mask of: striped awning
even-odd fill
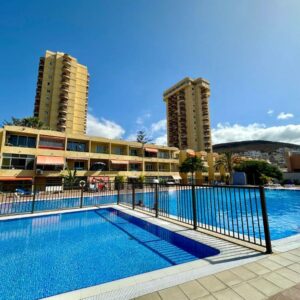
[[[0,181],[31,181],[34,179],[31,177],[19,177],[11,176],[8,176],[4,177],[0,177]]]
[[[195,151],[193,150],[188,149],[187,148],[186,153],[191,156],[195,156]]]
[[[63,165],[65,164],[65,160],[64,157],[56,156],[37,156],[36,164],[39,165]]]
[[[158,149],[152,148],[145,148],[145,151],[152,153],[158,153]]]

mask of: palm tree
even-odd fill
[[[32,128],[39,129],[43,129],[45,128],[45,124],[38,118],[36,117],[32,117],[18,118],[12,117],[11,121],[4,121],[2,125],[5,126],[5,125],[16,126],[20,126]]]
[[[229,180],[230,184],[232,184],[233,178],[233,174],[234,168],[239,162],[239,157],[231,152],[224,152],[226,153],[222,154],[216,162],[215,165],[215,169],[218,170],[222,167],[226,170],[225,171],[229,173]]]
[[[191,173],[192,175],[192,182],[194,185],[194,173],[197,172],[203,172],[207,170],[207,168],[205,167],[201,158],[195,156],[193,157],[189,157],[184,160],[179,168],[179,171],[182,173]]]
[[[77,170],[73,170],[73,171],[68,168],[67,171],[67,175],[63,175],[64,180],[67,185],[68,186],[72,188],[77,182],[78,181],[77,174]]]

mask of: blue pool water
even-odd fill
[[[270,190],[266,189],[265,191],[268,216],[271,239],[275,240],[291,236],[296,234],[300,234],[300,191],[276,190]],[[171,214],[180,215],[180,211],[176,202],[176,191],[170,193],[169,200],[170,205],[169,209]],[[253,236],[249,213],[251,208],[248,201],[247,206],[250,231],[250,236]],[[226,206],[219,205],[222,213],[227,213]],[[242,209],[243,214],[243,218],[245,218],[245,208]],[[204,221],[209,220],[205,216],[202,216]],[[263,222],[260,217],[260,226],[262,227]],[[260,207],[258,207],[259,214],[261,215]],[[201,218],[200,213],[197,217]],[[185,190],[180,192],[184,194]],[[209,212],[210,208],[206,207]],[[252,211],[256,208],[252,207]],[[234,214],[232,218],[236,218]],[[264,235],[262,231],[262,239]],[[231,217],[229,214],[229,220]],[[225,199],[223,199],[224,203]]]
[[[272,240],[288,237],[300,233],[300,191],[276,190],[269,190],[265,189],[271,237]],[[161,202],[160,207],[165,207],[169,214],[176,216],[180,216],[184,206],[188,207],[190,212],[191,201],[184,201],[190,191],[172,191],[160,194]],[[34,211],[40,211],[70,208],[74,208],[80,205],[80,198],[65,198],[67,199],[47,200],[36,200],[34,207]],[[19,213],[30,213],[32,209],[32,201],[15,203],[6,203],[0,204],[0,215],[4,214]],[[102,196],[84,197],[83,205],[86,206],[116,203],[117,199],[117,195],[104,195]],[[138,193],[135,201],[142,200],[144,204],[150,208],[154,207],[154,193]],[[183,199],[181,207],[177,204],[178,192],[181,199]],[[201,221],[209,224],[210,220],[203,215]],[[226,206],[220,207],[222,212],[227,213]],[[250,228],[250,237],[257,233],[257,228],[253,235],[252,228]],[[122,199],[130,203],[132,201],[130,195],[127,199]],[[184,217],[192,220],[191,214]],[[209,215],[211,215],[210,208],[206,206]],[[249,213],[251,208],[248,202],[247,207]],[[238,224],[234,224],[238,231]],[[221,227],[225,224],[217,224]],[[208,203],[212,199],[207,199]],[[262,225],[262,220],[260,220],[260,225]],[[199,213],[198,218],[202,217]],[[204,202],[200,204],[206,205]],[[261,212],[258,207],[259,214]],[[200,205],[197,207],[200,209]]]
[[[218,254],[218,250],[171,232],[167,230],[113,209],[109,208],[82,212],[49,215],[49,216],[18,219],[0,222],[0,299],[25,299],[32,300],[103,283],[167,267]]]

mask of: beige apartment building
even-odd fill
[[[168,146],[177,147],[182,150],[188,149],[192,149],[196,151],[202,151],[211,152],[212,150],[211,134],[209,110],[210,85],[208,81],[202,78],[192,79],[187,77],[182,80],[164,92],[163,97],[166,104],[167,118],[167,126]]]
[[[44,124],[52,130],[56,130],[62,132],[77,134],[83,134],[86,132],[87,120],[87,107],[88,99],[89,77],[87,67],[78,63],[76,58],[71,57],[70,55],[59,52],[46,51],[45,56],[40,58],[34,110],[34,116],[38,117]]]
[[[178,172],[179,158],[179,150],[173,147],[161,146],[151,144],[143,146],[141,143],[82,135],[71,133],[65,133],[49,130],[40,130],[29,128],[14,126],[6,126],[0,129],[0,183],[6,182],[35,181],[36,183],[49,184],[52,182],[58,182],[62,180],[62,176],[67,174],[67,169],[72,170],[77,170],[77,176],[85,180],[95,177],[113,181],[116,176],[123,176],[127,180],[136,179],[142,175],[149,181],[155,178],[161,178],[167,180],[180,180],[181,178]],[[104,167],[98,168],[103,163]]]

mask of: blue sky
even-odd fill
[[[8,119],[12,116],[20,117],[32,115],[39,57],[47,50],[66,52],[77,58],[79,62],[88,66],[90,74],[89,115],[89,134],[132,139],[138,129],[145,128],[156,142],[164,143],[166,138],[165,129],[165,106],[162,100],[163,91],[186,76],[207,78],[211,83],[211,117],[214,143],[250,139],[266,139],[300,143],[300,90],[299,81],[300,59],[300,1],[296,0],[256,0],[243,1],[221,0],[119,0],[53,1],[5,1],[1,3],[0,18],[1,67],[0,72],[1,103],[0,120]]]

